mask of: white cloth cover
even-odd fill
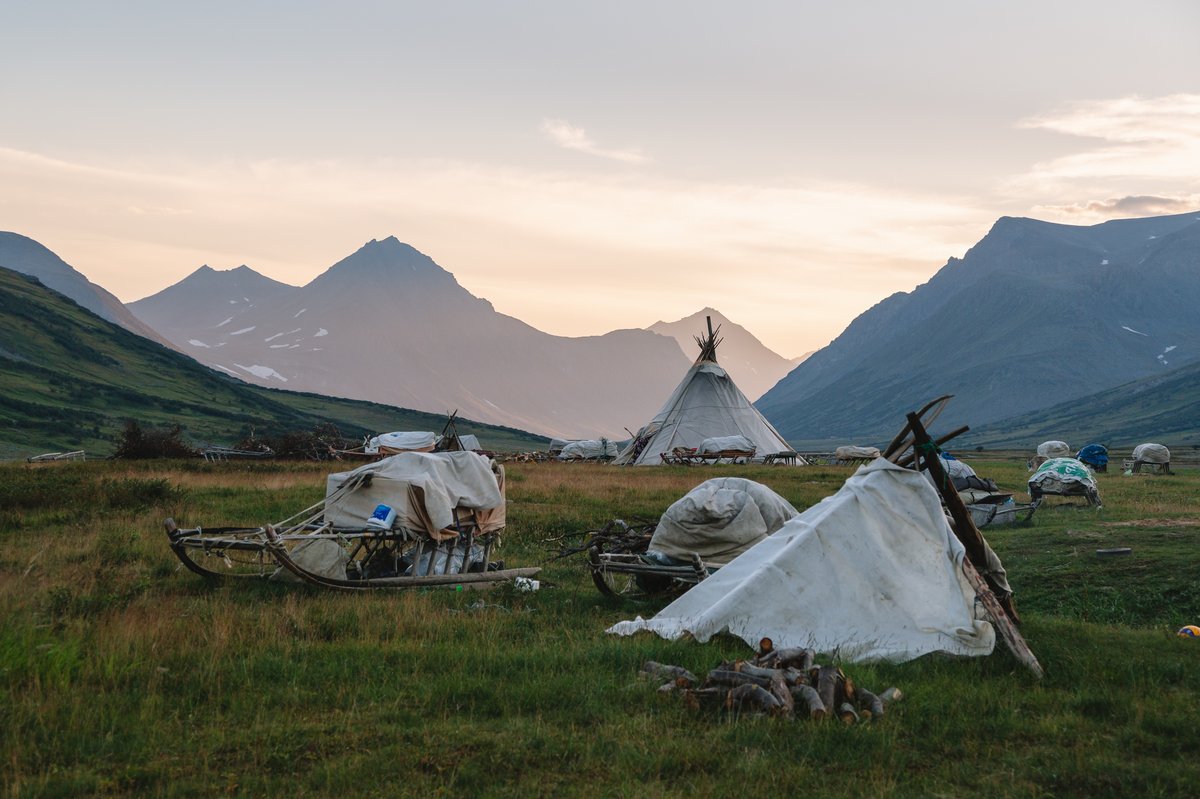
[[[695,363],[655,417],[643,427],[616,460],[617,464],[642,465],[661,465],[663,454],[670,455],[674,448],[698,449],[706,438],[741,435],[751,442],[758,457],[793,450],[788,443],[758,411],[739,389],[723,368],[713,361],[700,361]],[[644,446],[637,451],[638,440],[645,440]]]
[[[806,646],[848,661],[883,660],[901,662],[934,652],[975,656],[991,653],[996,638],[990,625],[974,616],[974,593],[962,572],[963,547],[950,530],[936,492],[918,473],[879,458],[857,470],[836,494],[811,507],[676,600],[650,620],[621,621],[607,631],[626,636],[646,629],[672,640],[689,633],[701,642],[726,631],[756,647],[763,636],[771,638],[776,647]]]
[[[308,572],[332,579],[347,579],[346,567],[350,559],[348,551],[336,541],[329,539],[314,539],[301,542],[291,549],[289,555],[296,564]],[[299,577],[281,565],[270,575],[269,579],[281,582],[302,582]]]
[[[647,549],[686,561],[694,551],[705,563],[725,564],[779,528],[799,513],[792,505],[765,485],[740,477],[725,477],[706,480],[670,506],[660,519]]]
[[[397,510],[397,523],[410,529],[424,529],[417,511],[409,507],[409,484],[423,489],[425,510],[438,530],[454,525],[454,508],[489,509],[503,507],[504,499],[488,459],[473,452],[456,451],[440,453],[404,452],[353,470],[329,475],[327,481],[325,520],[339,527],[362,527],[380,503],[388,505]],[[370,484],[330,500],[340,486],[348,480],[365,473],[373,474]]]
[[[615,443],[606,439],[598,440],[583,440],[571,442],[565,445],[557,457],[563,460],[588,459],[596,459],[606,457],[614,457],[619,453]]]
[[[836,448],[834,455],[835,459],[842,460],[873,459],[881,456],[881,452],[878,448],[853,445],[844,445]]]
[[[969,477],[977,477],[976,473],[970,465],[958,459],[947,458],[940,452],[939,455],[942,467],[951,481],[957,478],[961,479]],[[930,483],[936,488],[932,476],[927,469],[923,469],[922,472]]]
[[[476,435],[470,434],[458,435],[460,445],[463,450],[472,451],[477,451],[483,449]]]
[[[1133,451],[1133,460],[1158,464],[1164,464],[1169,463],[1171,458],[1169,449],[1164,445],[1153,443],[1144,443],[1137,446]]]
[[[1044,442],[1038,445],[1036,453],[1037,455],[1048,459],[1065,457],[1070,458],[1074,454],[1067,443],[1061,441],[1053,440]]]
[[[431,451],[436,444],[437,436],[432,432],[390,432],[373,437],[369,440],[364,448],[364,452],[371,454],[379,453],[381,446],[391,450],[406,451]]]
[[[732,436],[711,437],[703,440],[697,451],[702,454],[712,454],[725,451],[749,452],[755,449],[754,443],[744,435],[734,435]]]

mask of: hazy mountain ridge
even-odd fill
[[[624,436],[624,428],[640,424],[669,393],[689,365],[674,340],[643,330],[617,330],[601,336],[570,338],[546,334],[513,317],[498,313],[488,301],[474,296],[429,257],[392,237],[368,243],[302,287],[282,290],[254,303],[230,304],[220,293],[201,296],[182,283],[131,306],[164,326],[181,350],[220,370],[260,384],[370,400],[436,412],[456,409],[470,418],[562,436]],[[198,308],[208,321],[221,316],[219,325],[187,322]]]
[[[744,327],[730,320],[718,311],[709,307],[674,322],[659,321],[645,329],[676,339],[685,357],[693,361],[699,351],[694,339],[706,332],[706,317],[711,318],[714,329],[720,327],[719,336],[723,341],[718,350],[718,361],[748,398],[754,401],[772,387],[797,364],[772,351]]]
[[[226,377],[177,352],[116,326],[29,276],[0,267],[0,445],[0,453],[26,455],[53,450],[84,448],[91,452],[110,450],[127,417],[159,426],[180,424],[193,439],[230,445],[253,427],[261,434],[310,429],[319,422],[332,421],[350,437],[396,429],[440,430],[446,417],[378,404],[263,388]],[[485,425],[461,419],[458,431],[477,434],[486,447],[529,450],[545,442],[522,431]]]
[[[43,285],[69,298],[101,317],[137,334],[162,344],[167,344],[167,340],[128,310],[114,295],[92,282],[39,242],[17,233],[0,231],[0,267],[37,278]]]
[[[1005,217],[961,259],[952,259],[928,282],[911,292],[892,295],[858,317],[836,340],[799,366],[758,402],[760,409],[789,439],[884,439],[892,434],[906,411],[941,393],[957,394],[943,422],[979,424],[1011,417],[1154,374],[1200,357],[1200,328],[1194,311],[1200,301],[1200,214],[1113,221],[1087,228]]]

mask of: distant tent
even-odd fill
[[[1092,443],[1085,446],[1076,454],[1076,458],[1087,465],[1095,471],[1100,472],[1106,472],[1109,458],[1107,448],[1100,444],[1096,443]]]
[[[662,408],[649,423],[642,427],[613,463],[627,465],[659,465],[677,449],[698,450],[707,439],[729,436],[743,436],[753,444],[756,458],[792,450],[789,444],[759,412],[739,389],[725,370],[716,361],[716,349],[721,340],[712,329],[710,318],[707,336],[695,338],[701,354]]]

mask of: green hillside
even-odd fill
[[[349,438],[393,430],[441,430],[446,417],[374,403],[256,387],[215,372],[182,355],[107,322],[30,277],[0,267],[0,458],[22,457],[46,451],[84,449],[90,454],[110,454],[127,418],[149,426],[180,425],[192,441],[230,445],[253,428],[260,436],[312,428],[320,422],[333,422]],[[484,447],[499,450],[525,450],[543,447],[546,439],[514,429],[462,421],[457,425],[460,433],[476,433]]]
[[[1151,441],[1165,444],[1173,448],[1200,446],[1200,364],[1190,364],[1154,377],[1131,382],[1096,394],[983,426],[962,437],[962,444],[993,448],[1028,447],[1049,439],[1064,439],[1077,447],[1094,440],[1110,446],[1131,445]]]

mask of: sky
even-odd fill
[[[861,313],[893,292],[911,290],[983,237],[1001,215],[1080,224],[1200,209],[1200,4],[1192,0],[1027,0],[672,1],[339,2],[65,2],[6,3],[0,23],[0,228],[34,238],[126,303],[156,293],[205,264],[220,270],[245,264],[277,280],[301,286],[370,240],[393,235],[430,256],[475,295],[546,332],[575,337],[675,320],[711,305],[788,358],[825,346]]]

